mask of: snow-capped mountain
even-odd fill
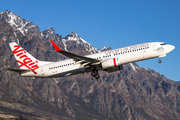
[[[12,26],[14,34],[16,35],[18,32],[22,33],[23,36],[27,35],[29,33],[27,32],[32,33],[32,32],[37,35],[44,40],[54,40],[58,42],[63,43],[64,49],[67,50],[68,44],[69,41],[73,41],[76,42],[77,45],[80,45],[84,47],[86,51],[92,54],[93,53],[101,52],[83,39],[78,36],[75,32],[73,32],[62,39],[62,36],[55,33],[55,32],[54,28],[50,28],[41,32],[39,31],[39,27],[35,25],[30,21],[25,21],[27,20],[23,19],[12,12],[11,12],[7,10],[0,13],[1,18],[5,18],[6,22],[10,24]]]
[[[63,38],[62,40],[65,47],[65,50],[68,50],[66,46],[67,46],[67,42],[71,41],[75,41],[77,45],[78,44],[81,45],[85,47],[86,51],[90,52],[91,54],[94,53],[101,52],[89,43],[85,41],[85,40],[81,38],[74,32],[72,32],[72,33]]]
[[[41,32],[40,36],[41,34],[41,38],[47,40],[48,39],[49,41],[49,39],[53,40],[57,38],[55,36],[55,32],[54,28],[50,28],[46,30],[45,30],[42,32]]]
[[[27,20],[23,19],[12,12],[6,10],[6,11],[1,12],[0,15],[2,19],[2,17],[5,18],[6,22],[7,22],[13,27],[13,31],[20,31],[23,35],[27,34],[30,29],[34,29],[33,30],[37,29],[37,33],[39,30],[38,26],[32,25],[34,24],[30,21],[25,21]]]
[[[108,46],[106,46],[100,49],[98,50],[102,52],[105,51],[113,49],[112,48]]]
[[[24,115],[28,119],[52,119],[69,120],[76,119],[80,120],[89,119],[101,119],[106,120],[115,119],[134,119],[143,120],[147,119],[170,120],[179,120],[180,116],[180,82],[175,82],[166,78],[158,73],[150,69],[140,67],[135,63],[123,65],[123,70],[111,73],[108,73],[104,71],[99,71],[100,79],[96,80],[92,78],[90,73],[80,74],[78,75],[54,79],[50,78],[37,78],[33,79],[28,77],[22,77],[18,74],[13,72],[7,71],[7,68],[18,68],[17,63],[8,44],[9,42],[19,40],[19,44],[39,60],[56,61],[67,59],[62,55],[55,51],[50,42],[51,39],[55,41],[60,47],[76,54],[83,55],[106,50],[110,47],[105,47],[99,50],[95,48],[90,44],[81,38],[74,32],[63,38],[58,34],[56,34],[54,28],[50,28],[42,32],[38,31],[38,26],[34,26],[32,22],[28,22],[9,11],[5,11],[0,14],[0,82],[0,114],[4,113],[12,115],[18,115],[22,120]]]
[[[91,54],[96,53],[101,51],[97,49],[89,43],[87,42],[76,34],[77,33],[73,32],[67,35],[66,37],[62,38],[62,36],[58,34],[56,34],[54,28],[48,28],[50,29],[44,30],[44,31],[40,33],[41,38],[46,41],[53,40],[58,44],[58,45],[63,47],[62,49],[69,51],[76,49],[76,48],[81,47],[81,48],[86,50],[87,52]]]

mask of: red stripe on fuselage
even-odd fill
[[[113,58],[114,66],[116,66],[116,58]]]

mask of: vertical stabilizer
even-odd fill
[[[21,69],[29,69],[34,73],[36,74],[36,71],[34,71],[40,67],[38,66],[44,65],[49,63],[51,62],[46,62],[40,61],[35,58],[21,47],[15,42],[11,42],[13,43],[9,43],[11,49],[15,57],[16,61],[17,61],[20,68]]]

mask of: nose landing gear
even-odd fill
[[[97,69],[93,69],[91,73],[91,75],[97,79],[99,78],[98,70]]]
[[[158,62],[161,63],[163,62],[159,59]]]
[[[160,59],[166,56],[166,54],[163,54],[158,57],[159,58],[158,62],[161,63],[163,62],[160,60]]]

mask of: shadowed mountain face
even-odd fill
[[[50,43],[51,39],[55,41],[62,49],[67,50],[80,55],[90,54],[111,49],[110,47],[105,47],[99,50],[98,50],[81,38],[74,32],[63,38],[61,35],[55,33],[54,27],[41,32],[40,33],[38,26],[33,25],[33,23],[22,19],[12,12],[5,11],[0,14],[0,93],[0,113],[16,116],[22,116],[28,119],[60,119],[64,120],[79,119],[83,120],[86,119],[100,119],[109,120],[113,119],[122,120],[126,119],[131,120],[135,119],[142,120],[146,119],[149,120],[155,119],[164,120],[176,120],[180,119],[180,83],[169,80],[164,76],[150,69],[140,67],[135,63],[124,65],[124,70],[111,73],[107,73],[103,71],[98,72],[101,77],[97,80],[87,73],[68,77],[50,79],[40,78],[21,77],[16,73],[5,70],[8,68],[19,68],[9,46],[9,42],[15,41],[18,43],[31,54],[39,60],[54,61],[64,60],[68,58],[56,52]]]

